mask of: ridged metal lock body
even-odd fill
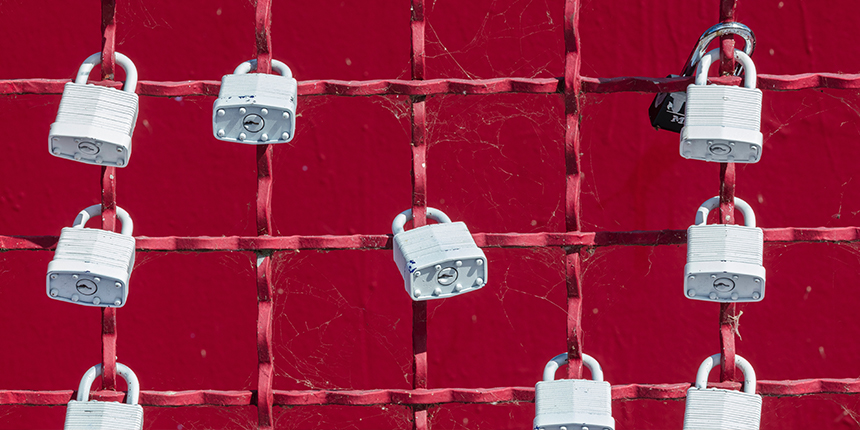
[[[538,382],[535,387],[535,418],[532,425],[535,430],[614,430],[615,422],[611,412],[611,385],[603,380],[602,371],[596,360],[586,354],[582,355],[584,364],[591,370],[593,380],[572,380],[568,379],[554,380],[554,375],[560,364],[567,363],[567,354],[559,354],[545,366],[543,381]]]
[[[412,211],[408,210],[398,215],[392,225],[393,237],[394,260],[403,277],[406,291],[414,301],[448,298],[483,288],[487,281],[487,261],[483,252],[475,243],[470,232],[463,222],[452,222],[442,211],[427,207],[427,217],[436,220],[439,224],[426,225],[407,231],[402,230],[405,223],[412,218]]]
[[[51,126],[49,136],[49,152],[55,156],[90,164],[120,167],[125,167],[129,162],[132,147],[131,140],[138,114],[138,95],[134,92],[137,82],[137,73],[134,64],[122,54],[116,53],[117,63],[125,69],[127,78],[123,90],[87,84],[87,79],[93,67],[101,62],[101,53],[95,53],[81,65],[75,81],[65,85],[56,120]]]
[[[684,294],[691,299],[724,303],[761,301],[764,297],[765,291],[766,271],[763,265],[763,231],[755,226],[755,215],[747,203],[739,198],[735,198],[735,205],[744,215],[745,226],[720,224],[706,225],[708,213],[719,205],[719,197],[715,197],[702,204],[697,213],[696,224],[689,227],[687,231],[687,263],[685,267]]]
[[[256,59],[242,64],[232,74],[223,76],[219,96],[213,107],[213,134],[219,140],[250,144],[272,144],[289,142],[294,138],[297,101],[297,83],[288,67],[280,61],[272,60],[272,67],[282,75],[247,73],[256,67]]]
[[[96,376],[101,375],[103,366],[100,364],[89,369],[85,374],[78,391],[77,399],[68,402],[64,430],[141,430],[143,426],[143,408],[138,404],[139,386],[136,376],[124,365],[117,363],[117,373],[125,378],[129,386],[127,397],[128,403],[93,401],[88,401],[90,388]]]
[[[688,389],[686,403],[683,429],[688,430],[758,430],[760,426],[762,399],[760,395],[755,394],[755,374],[748,362],[740,356],[735,355],[736,366],[742,369],[745,375],[744,392],[739,391],[711,388],[707,388],[707,376],[711,369],[720,363],[720,353],[706,359],[699,371],[699,376],[704,372],[704,377],[697,377],[696,385]]]
[[[107,307],[123,307],[127,301],[129,277],[133,268],[135,255],[135,240],[132,234],[133,224],[127,212],[120,208],[116,208],[117,216],[122,223],[122,234],[99,229],[83,228],[89,218],[101,214],[101,205],[94,205],[85,209],[78,214],[73,227],[62,228],[54,257],[47,267],[47,293],[50,298],[86,306]]]
[[[699,61],[706,52],[708,46],[715,38],[729,34],[738,34],[745,40],[744,50],[747,55],[751,56],[754,51],[756,42],[754,34],[750,28],[738,22],[718,23],[704,32],[688,58],[680,75],[672,75],[666,76],[671,78],[692,76]],[[653,127],[678,133],[682,130],[685,123],[686,102],[687,94],[684,92],[658,93],[649,109],[649,116]],[[742,66],[738,65],[736,69],[736,75],[742,70]]]
[[[706,85],[707,72],[714,60],[719,57],[719,48],[711,51],[702,58],[697,68],[696,83],[687,87],[685,126],[681,132],[680,154],[685,158],[717,162],[754,163],[759,162],[762,152],[762,134],[760,130],[762,98],[762,92],[756,88],[756,71],[753,61],[742,51],[735,50],[735,58],[741,62],[745,68],[744,87],[713,85]]]

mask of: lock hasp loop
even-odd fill
[[[138,79],[138,75],[136,67],[132,61],[126,56],[115,51],[116,61],[126,72],[126,79],[122,90],[126,92],[134,93],[136,89]],[[101,51],[87,58],[81,65],[76,76],[75,83],[80,84],[86,84],[90,74],[94,66],[101,63]]]
[[[116,363],[116,371],[127,383],[128,387],[126,403],[134,405],[138,404],[139,396],[139,382],[137,377],[133,371],[122,363]],[[103,372],[102,364],[98,364],[88,369],[85,373],[80,383],[77,394],[77,401],[88,401],[91,387],[97,376],[101,376]]]
[[[743,391],[748,394],[755,394],[756,386],[756,375],[754,369],[748,361],[739,355],[735,354],[735,364],[742,372],[744,376],[744,384]],[[721,364],[721,354],[714,354],[703,361],[697,372],[695,387],[699,389],[707,388],[707,382],[708,376],[712,369]]]
[[[545,366],[543,374],[543,381],[553,381],[555,378],[555,374],[559,367],[569,362],[567,353],[562,353],[552,358]],[[604,381],[602,369],[597,360],[587,354],[581,354],[583,363],[590,371],[592,376],[592,381]]]
[[[709,212],[719,206],[720,198],[719,196],[715,196],[702,203],[696,214],[695,225],[707,225],[707,220]],[[735,197],[734,202],[735,208],[739,210],[743,214],[744,220],[744,225],[748,227],[756,227],[756,221],[755,214],[750,205],[742,199]]]
[[[405,223],[413,219],[412,213],[412,209],[409,209],[397,215],[393,221],[392,226],[392,231],[394,235],[404,232]],[[452,223],[451,219],[444,213],[440,210],[432,207],[426,207],[426,216],[440,223]]]
[[[734,52],[735,57],[743,66],[745,70],[744,77],[744,85],[746,88],[755,89],[757,82],[757,74],[755,65],[750,57],[742,51],[735,49]],[[715,60],[719,59],[720,49],[713,49],[703,56],[699,62],[696,71],[695,85],[706,85],[708,71]]]
[[[278,72],[282,76],[289,78],[293,77],[291,70],[286,64],[278,60],[272,59],[271,61],[272,69]],[[233,74],[246,74],[252,71],[256,70],[257,64],[257,60],[253,59],[242,63],[234,70]]]
[[[101,215],[102,211],[102,204],[97,204],[86,208],[80,212],[78,214],[73,224],[73,228],[83,228],[84,226],[91,217]],[[120,219],[122,225],[121,234],[131,236],[133,232],[133,221],[127,212],[118,206],[116,206],[116,214],[118,219]]]
[[[683,76],[687,76],[696,70],[696,66],[705,54],[709,45],[715,38],[730,34],[740,35],[744,40],[745,44],[743,50],[746,55],[751,56],[755,50],[756,40],[754,33],[748,26],[738,22],[723,22],[715,25],[705,31],[699,39],[696,46],[691,54],[688,62],[685,66]],[[734,74],[738,75],[743,66],[739,65]]]

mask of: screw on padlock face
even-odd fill
[[[412,300],[418,301],[445,298],[480,289],[487,283],[487,269],[486,258],[483,252],[475,243],[468,229],[463,222],[452,222],[449,217],[437,209],[427,207],[427,217],[440,223],[422,226],[405,232],[404,226],[412,217],[412,211],[408,210],[396,216],[392,223],[394,260],[402,275],[405,288]]]
[[[110,307],[121,307],[126,303],[128,294],[128,281],[134,264],[135,240],[131,235],[133,230],[133,223],[127,212],[120,207],[116,207],[117,216],[122,224],[122,233],[115,233],[99,229],[83,228],[87,221],[93,216],[101,214],[102,205],[94,205],[85,209],[79,213],[72,227],[67,227],[62,229],[54,257],[48,266],[46,282],[46,292],[50,298],[87,306]]]
[[[652,126],[658,130],[662,129],[680,133],[685,122],[686,112],[686,92],[674,92],[672,93],[658,93],[655,97],[653,102],[649,108],[649,116]],[[705,53],[709,45],[715,38],[728,34],[735,34],[741,36],[745,41],[744,52],[751,56],[755,48],[755,37],[752,31],[745,25],[735,22],[717,24],[704,32],[691,52],[680,75],[670,75],[666,77],[692,76],[696,65]],[[739,64],[735,71],[735,75],[739,75],[743,67]]]
[[[548,362],[544,368],[542,380],[535,385],[535,417],[532,428],[539,430],[558,430],[565,428],[572,430],[588,429],[593,430],[614,430],[615,422],[611,412],[611,386],[603,378],[603,373],[598,362],[593,357],[582,353],[582,362],[591,372],[592,380],[577,380],[569,379],[555,380],[555,374],[559,366],[568,363],[568,357],[566,353],[557,356]]]
[[[756,388],[756,377],[755,372],[749,362],[739,355],[735,355],[735,366],[742,371],[744,378],[743,392],[739,391],[711,388],[707,388],[707,377],[714,367],[719,366],[721,362],[721,354],[715,354],[705,359],[698,369],[695,384],[687,392],[684,421],[684,429],[746,429],[755,430],[759,429],[760,424],[762,400],[760,395],[755,394]]]
[[[735,198],[735,207],[743,213],[745,225],[707,225],[708,213],[719,205],[719,195],[704,202],[697,211],[696,223],[687,230],[687,260],[683,290],[686,297],[691,299],[723,303],[744,302],[756,302],[764,299],[766,271],[762,264],[763,258],[763,231],[756,227],[755,215],[750,206],[741,199]]]
[[[137,83],[137,72],[133,62],[121,53],[116,53],[116,61],[126,72],[126,80],[122,91],[106,87],[87,84],[88,77],[94,66],[102,61],[100,51],[86,59],[79,69],[75,81],[66,83],[55,122],[51,125],[48,150],[54,156],[78,161],[83,163],[119,167],[127,166],[131,153],[131,140],[138,113],[138,97],[135,91]]]
[[[281,75],[247,73],[256,68],[256,59],[240,64],[232,74],[223,76],[220,94],[213,107],[213,135],[219,140],[250,144],[272,144],[289,142],[295,134],[295,118],[297,90],[297,82],[292,76],[291,70],[284,63],[272,59],[272,68]]]

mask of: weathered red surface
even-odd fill
[[[98,49],[98,40],[80,29],[99,20],[97,8],[56,9],[41,15],[60,36],[49,49],[40,44],[48,37],[28,33],[34,14],[11,7],[0,20],[0,49],[9,54],[0,81],[1,126],[11,131],[1,184],[0,250],[4,251],[1,367],[14,370],[0,374],[0,427],[55,426],[62,421],[21,405],[64,405],[85,369],[101,359],[107,372],[101,386],[113,389],[116,358],[136,370],[142,382],[141,403],[147,406],[245,406],[257,409],[253,424],[261,428],[456,428],[520,428],[530,425],[532,409],[502,412],[505,404],[531,403],[544,362],[566,348],[572,359],[567,375],[581,377],[580,353],[598,357],[612,386],[618,428],[678,428],[677,407],[653,400],[682,400],[700,361],[720,348],[725,358],[720,380],[738,381],[730,359],[737,352],[750,360],[760,375],[757,391],[766,396],[763,429],[831,423],[852,429],[855,404],[841,398],[817,409],[794,407],[822,396],[860,394],[857,379],[820,379],[856,375],[857,301],[849,290],[856,276],[860,194],[856,192],[858,61],[838,48],[851,32],[851,16],[816,7],[729,1],[667,3],[660,14],[635,2],[524,4],[439,4],[319,5],[270,2],[216,6],[189,2],[185,11],[153,2],[144,6],[104,0],[101,10],[101,48],[106,57],[98,84],[120,88],[110,56],[117,49],[138,63],[141,107],[135,138],[135,157],[126,169],[102,169],[98,189],[95,169],[45,155],[44,140],[62,90],[81,60]],[[702,30],[716,22],[736,19],[751,25],[759,39],[757,54],[758,87],[765,91],[763,123],[766,150],[761,164],[720,169],[677,157],[677,135],[649,130],[644,115],[651,92],[683,90],[693,78],[668,78]],[[718,331],[713,305],[684,300],[679,287],[686,229],[699,202],[719,193],[723,222],[730,222],[732,195],[750,201],[764,226],[769,292],[762,304],[721,306]],[[114,230],[116,202],[135,216],[139,255],[120,335],[115,310],[104,311],[99,325],[92,310],[52,302],[44,296],[44,269],[60,231],[82,207],[100,201],[104,204],[103,227]],[[424,225],[426,206],[436,206],[469,225],[476,241],[488,254],[494,277],[482,291],[438,303],[410,302],[390,258],[390,218],[412,207],[416,226]],[[252,148],[215,141],[211,136],[211,102],[220,89],[220,77],[247,58],[257,58],[260,72],[269,72],[272,57],[286,61],[299,79],[299,131],[293,144]],[[220,408],[201,422],[181,407],[171,421],[146,421],[150,428],[220,427],[217,415],[238,427],[237,408]],[[336,406],[406,405],[392,424],[356,419]],[[123,401],[123,391],[93,391],[93,399]],[[451,412],[449,404],[476,404],[486,409]],[[307,417],[295,406],[327,408]],[[736,85],[740,78],[720,77],[711,82]],[[724,56],[731,57],[731,40],[722,41]],[[737,390],[737,381],[714,385]],[[792,404],[784,396],[806,396]]]

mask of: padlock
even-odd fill
[[[75,82],[66,83],[55,122],[51,125],[49,139],[49,152],[58,157],[70,159],[84,163],[107,166],[124,167],[128,164],[131,154],[131,140],[138,114],[138,96],[135,92],[137,81],[137,71],[133,62],[126,56],[116,52],[116,63],[126,71],[126,80],[122,90],[89,84],[86,83],[90,73],[95,65],[101,63],[101,53],[94,54],[85,60],[79,69]]]
[[[720,49],[714,49],[706,54],[698,63],[695,82],[687,87],[686,119],[680,138],[680,154],[685,158],[716,162],[757,163],[761,158],[763,137],[760,130],[762,103],[762,91],[756,88],[756,68],[750,57],[735,48],[735,57],[744,67],[744,87],[717,85],[707,85],[707,74],[713,61],[719,58]]]
[[[109,429],[124,430],[143,429],[143,411],[142,406],[138,404],[139,394],[139,382],[133,371],[121,363],[116,363],[116,372],[128,382],[127,403],[95,401],[89,401],[90,389],[96,377],[102,375],[102,364],[91,367],[84,375],[78,388],[76,400],[72,400],[68,403],[64,429],[69,430],[88,430]]]
[[[109,307],[123,307],[127,300],[129,278],[134,265],[135,251],[135,240],[132,236],[133,223],[127,212],[120,207],[116,207],[116,214],[122,225],[121,233],[83,227],[90,218],[101,214],[102,206],[97,204],[86,208],[78,214],[72,227],[66,227],[62,229],[53,260],[48,264],[47,279],[47,293],[50,298],[86,306]]]
[[[272,60],[270,65],[281,74],[248,73],[256,68],[257,60],[250,60],[239,65],[232,74],[223,76],[219,96],[213,107],[213,134],[218,140],[258,145],[290,142],[294,138],[297,101],[297,81],[293,77],[290,68],[280,61]]]
[[[684,291],[686,296],[691,299],[723,303],[742,302],[758,302],[764,298],[765,290],[766,271],[762,264],[763,248],[763,230],[756,227],[755,215],[748,203],[738,197],[734,198],[734,205],[743,213],[745,226],[722,224],[707,225],[708,213],[720,205],[718,196],[705,201],[697,211],[695,225],[690,226],[687,231],[687,263],[685,267]]]
[[[707,388],[708,375],[713,368],[721,364],[721,354],[716,354],[705,359],[698,369],[695,386],[688,389],[687,394],[683,429],[688,430],[758,430],[760,426],[762,399],[760,395],[755,394],[756,386],[756,376],[754,370],[747,360],[735,354],[735,366],[744,373],[744,381],[743,392],[716,388]]]
[[[407,210],[396,216],[392,224],[394,260],[400,270],[405,283],[405,289],[414,301],[419,301],[446,298],[483,288],[487,281],[487,260],[482,250],[476,244],[464,222],[451,222],[450,218],[440,210],[428,207],[426,213],[428,218],[438,221],[439,224],[426,225],[404,232],[404,224],[412,218],[412,210]]]
[[[744,50],[747,55],[751,56],[755,48],[755,36],[751,29],[745,25],[737,22],[718,23],[704,32],[690,54],[680,75],[669,75],[670,78],[692,76],[697,64],[705,53],[709,45],[715,38],[728,34],[737,34],[745,40]],[[670,93],[658,93],[649,109],[649,115],[652,126],[658,130],[662,129],[680,133],[685,121],[686,92],[674,92]],[[739,75],[743,67],[738,63],[734,75]]]
[[[557,356],[548,362],[544,369],[543,380],[535,385],[535,418],[532,425],[535,430],[614,430],[615,422],[611,412],[611,385],[603,379],[602,370],[598,362],[592,357],[582,353],[582,362],[591,372],[592,380],[574,380],[570,379],[554,380],[555,374],[560,365],[568,363],[568,355],[564,353]]]

